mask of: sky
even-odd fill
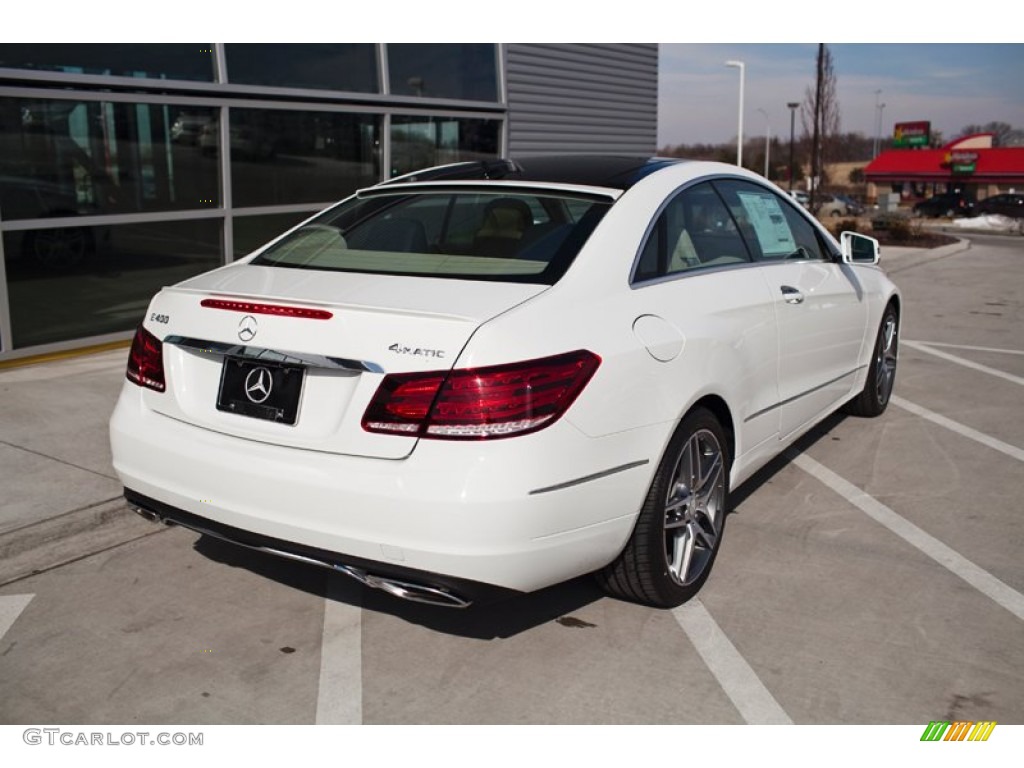
[[[893,123],[926,120],[948,140],[956,137],[965,125],[1001,121],[1024,130],[1024,44],[828,44],[835,68],[842,132],[860,132],[872,138],[876,130],[876,98],[884,104],[882,136],[892,135]],[[659,49],[659,114],[658,147],[683,143],[722,143],[735,140],[737,134],[739,71],[724,64],[729,59],[745,63],[744,136],[765,136],[766,123],[773,135],[788,139],[790,118],[787,102],[803,100],[806,87],[814,87],[817,44],[683,44],[662,44]],[[796,136],[801,134],[799,110],[796,117]]]

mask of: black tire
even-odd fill
[[[869,372],[864,388],[861,393],[847,404],[845,410],[852,415],[864,417],[877,417],[885,411],[891,397],[895,381],[898,354],[899,318],[895,308],[891,303],[884,312],[877,336]]]
[[[623,551],[616,560],[596,575],[603,589],[614,597],[663,608],[674,608],[694,596],[706,581],[720,547],[728,507],[730,455],[725,433],[715,416],[703,408],[696,408],[683,419],[669,443],[644,502],[632,534]],[[680,481],[687,474],[690,482]],[[689,548],[689,559],[683,557]]]

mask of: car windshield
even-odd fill
[[[477,188],[452,190],[378,191],[348,200],[313,219],[261,252],[251,264],[333,271],[425,276],[442,278],[554,284],[566,270],[612,202],[607,199],[557,193],[510,190],[492,191]]]

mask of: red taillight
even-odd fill
[[[261,314],[308,319],[328,320],[334,316],[330,311],[282,305],[257,303],[241,301],[218,299],[205,299],[201,301],[201,307],[232,311],[250,314]]]
[[[388,375],[384,378],[363,417],[362,424],[366,431],[443,439],[485,439],[523,434],[541,429],[555,422],[569,407],[585,386],[600,364],[600,357],[588,351],[582,350],[558,356],[493,367],[435,372]]]
[[[130,351],[126,373],[128,380],[140,386],[152,389],[159,392],[165,392],[166,386],[162,355],[162,342],[151,333],[140,325],[137,330]]]

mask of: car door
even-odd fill
[[[783,196],[750,181],[727,180],[716,183],[736,217],[756,261],[763,266],[762,273],[773,299],[779,334],[778,369],[780,437],[785,438],[839,405],[851,393],[866,332],[867,298],[854,270],[841,262],[812,222]]]
[[[777,330],[772,298],[726,205],[710,182],[703,182],[677,192],[655,217],[634,269],[633,284],[637,315],[633,330],[654,358],[671,367],[672,373],[662,378],[672,390],[652,395],[653,399],[678,402],[679,395],[714,394],[725,398],[733,412],[737,433],[737,460],[743,462],[742,452],[774,445],[779,421],[771,409],[778,400],[777,375]]]

